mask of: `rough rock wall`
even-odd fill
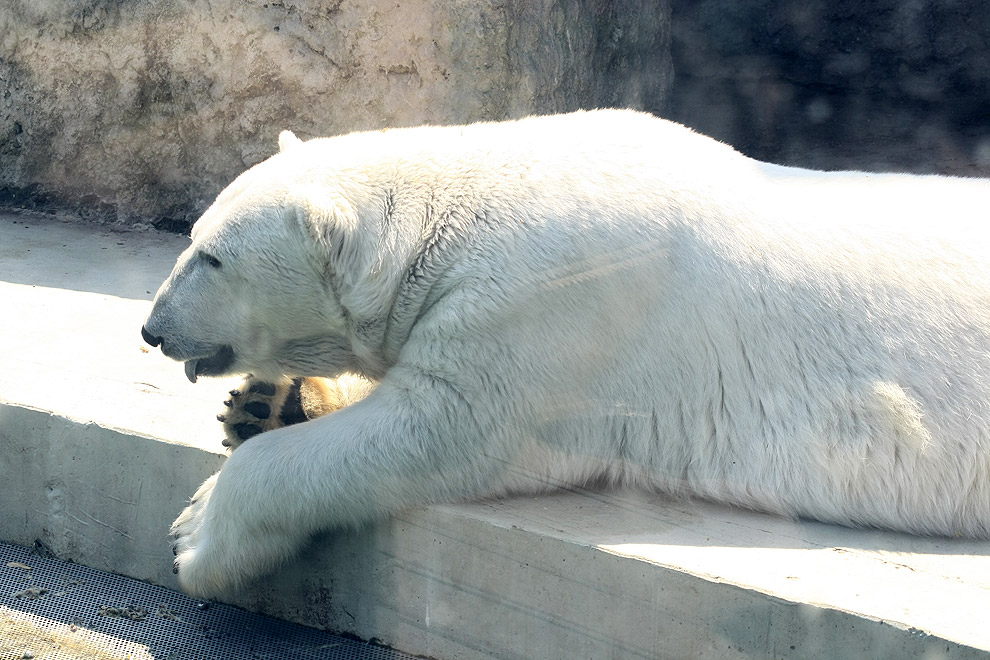
[[[304,138],[380,127],[495,119],[600,106],[628,106],[662,112],[670,83],[669,0],[526,0],[384,1],[374,0],[7,0],[0,16],[0,205],[57,208],[124,223],[145,223],[183,231],[235,175],[273,153],[278,132],[288,127]]]
[[[672,52],[676,74],[669,115],[761,159],[829,169],[857,168],[990,176],[990,3],[982,0],[757,0],[724,3],[719,0],[673,0],[672,7]]]

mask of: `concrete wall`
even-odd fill
[[[87,216],[183,231],[235,175],[273,153],[277,132],[288,127],[304,138],[379,127],[495,119],[600,106],[627,106],[662,111],[671,80],[668,0],[526,0],[518,3],[499,0],[411,0],[400,2],[358,0],[6,0],[0,20],[0,206],[73,209]]]

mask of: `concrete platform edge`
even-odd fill
[[[378,527],[317,538],[296,562],[231,599],[235,604],[302,623],[377,640],[405,652],[450,660],[457,658],[820,658],[987,658],[986,651],[866,616],[788,600],[618,554],[567,537],[535,531],[522,510],[505,512],[497,502],[416,510]],[[175,588],[166,533],[168,525],[201,480],[220,467],[224,457],[203,450],[144,437],[9,402],[0,402],[0,440],[5,458],[0,473],[6,502],[0,520],[0,539],[29,546],[38,538],[61,558]],[[554,497],[532,499],[545,511],[565,502]],[[506,523],[518,514],[520,524]]]

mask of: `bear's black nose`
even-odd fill
[[[144,341],[153,347],[158,347],[162,342],[162,337],[155,336],[148,332],[146,328],[143,325],[141,329],[141,334]]]

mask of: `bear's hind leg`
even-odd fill
[[[225,437],[222,444],[234,450],[245,441],[263,432],[306,421],[326,414],[364,398],[373,388],[374,384],[359,376],[345,375],[335,379],[312,377],[283,378],[276,382],[263,381],[249,375],[238,388],[230,392],[230,398],[223,402],[226,410],[216,417],[223,423]]]
[[[243,442],[260,433],[278,428],[304,419],[283,419],[282,413],[287,403],[294,399],[298,402],[298,393],[291,397],[292,389],[298,390],[295,380],[284,378],[277,382],[262,381],[248,375],[238,388],[230,391],[230,398],[224,401],[225,411],[217,415],[218,421],[222,422],[225,436],[222,445],[235,449]]]

